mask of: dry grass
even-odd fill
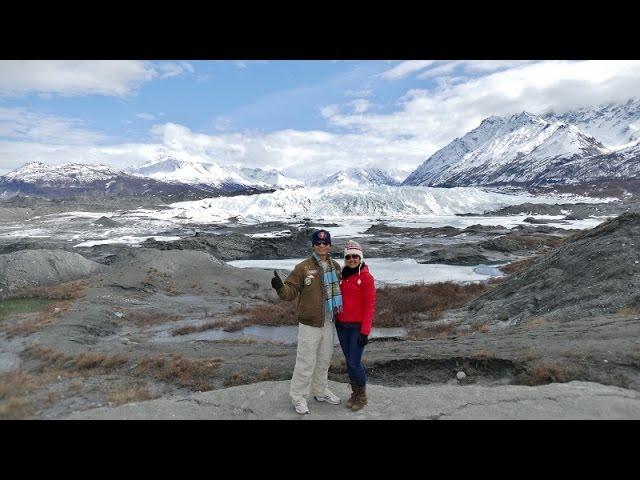
[[[519,375],[514,379],[514,383],[533,386],[554,383],[563,383],[575,380],[579,380],[583,378],[584,374],[583,370],[579,367],[562,365],[558,362],[542,361],[538,361],[531,366],[526,372]]]
[[[419,284],[407,286],[386,286],[377,290],[377,315],[373,322],[376,327],[397,327],[409,325],[423,319],[434,320],[440,318],[445,310],[459,308],[490,289],[487,285],[476,283],[461,285],[451,282],[443,282],[434,284],[424,285]]]
[[[457,333],[455,326],[448,324],[439,324],[437,325],[432,325],[425,327],[415,328],[409,329],[407,336],[408,340],[419,340],[427,338],[446,338]]]
[[[503,266],[498,268],[505,273],[509,274],[513,274],[527,269],[541,257],[539,254],[535,256],[529,257],[522,260],[515,261]]]
[[[182,327],[172,330],[172,336],[183,335],[200,332],[213,329],[221,329],[227,332],[233,332],[241,330],[251,325],[271,326],[294,325],[298,325],[296,306],[296,302],[286,302],[282,301],[275,304],[265,304],[248,307],[244,305],[232,310],[229,314],[235,316],[240,316],[240,320],[226,319],[220,319],[199,325],[187,326]]]
[[[268,367],[265,367],[256,374],[252,376],[243,371],[238,371],[226,377],[223,383],[224,387],[229,387],[248,384],[261,382],[266,381],[273,380],[274,378],[273,374]]]
[[[199,325],[193,325],[180,327],[172,330],[171,332],[172,336],[185,335],[193,333],[197,333],[209,330],[216,329],[222,329],[229,326],[232,322],[225,320],[217,320],[215,321],[209,322]]]
[[[83,296],[88,284],[87,280],[82,280],[80,281],[68,282],[50,286],[32,287],[22,289],[11,294],[11,298],[39,298],[53,300],[75,300]]]
[[[127,358],[120,354],[111,355],[97,352],[84,352],[77,355],[69,355],[46,346],[38,345],[33,345],[25,349],[22,355],[26,359],[38,361],[40,364],[36,371],[41,372],[47,369],[62,369],[71,372],[107,373],[115,371],[123,367],[127,362]]]
[[[226,377],[223,383],[224,387],[229,387],[251,383],[245,373],[246,372],[236,372]]]
[[[116,405],[121,405],[126,403],[150,400],[153,398],[148,389],[147,386],[141,386],[122,387],[117,389],[111,390],[107,396],[107,401]]]
[[[281,301],[274,304],[264,304],[251,307],[242,306],[231,311],[231,315],[238,315],[242,316],[242,321],[237,323],[245,322],[245,326],[250,325],[276,326],[285,325],[298,325],[296,301],[289,302]]]
[[[259,371],[256,377],[256,382],[259,382],[271,380],[273,378],[273,374],[272,373],[268,367],[265,367]]]
[[[495,355],[494,353],[488,350],[484,349],[479,349],[481,350],[476,351],[474,356],[477,358],[481,359],[485,359],[494,357]]]
[[[17,336],[27,336],[41,330],[54,324],[55,320],[53,317],[53,310],[49,309],[38,314],[36,318],[29,318],[13,325],[6,329],[7,338],[10,339]]]
[[[640,308],[628,307],[626,307],[621,309],[616,312],[620,315],[627,316],[633,316],[640,315]]]
[[[526,362],[531,362],[535,360],[539,360],[541,355],[540,353],[530,348],[523,350],[519,352],[519,355],[520,359]]]
[[[547,320],[545,318],[541,317],[533,317],[529,319],[522,325],[526,328],[535,328],[543,326],[547,324]]]
[[[123,316],[120,322],[127,322],[135,324],[136,326],[143,327],[147,326],[173,322],[181,319],[181,317],[160,312],[154,311],[142,311],[122,310]]]
[[[16,370],[1,374],[0,375],[0,399],[2,399],[18,395],[38,388],[41,384],[41,380],[34,376],[20,370]]]
[[[5,403],[0,404],[0,419],[14,419],[25,418],[33,414],[34,407],[32,402],[35,398],[35,392],[42,387],[56,381],[60,378],[69,376],[68,372],[54,370],[38,374],[30,374],[17,369],[0,375],[0,401],[6,399]],[[56,394],[50,391],[44,398],[44,404],[51,405],[56,399]],[[31,399],[27,402],[24,397]]]
[[[28,401],[21,397],[10,397],[6,402],[0,405],[0,420],[23,419],[30,417],[33,413],[32,407]]]
[[[138,363],[133,371],[135,375],[142,376],[150,376],[161,381],[169,383],[177,384],[195,391],[204,391],[210,389],[209,381],[216,373],[223,359],[217,358],[206,358],[190,359],[176,354],[168,356],[145,357]]]

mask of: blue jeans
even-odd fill
[[[366,373],[361,361],[364,348],[358,345],[358,340],[360,332],[360,323],[349,323],[335,322],[336,329],[340,345],[345,356],[348,374],[352,384],[361,387],[366,386]]]

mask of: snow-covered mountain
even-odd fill
[[[452,142],[431,156],[404,180],[403,185],[441,186],[445,187],[481,185],[523,185],[545,183],[564,165],[571,163],[577,165],[580,161],[599,156],[607,156],[613,152],[596,139],[575,126],[559,121],[548,121],[527,111],[508,117],[490,117],[482,121],[479,127]]]
[[[305,186],[305,182],[288,177],[273,169],[267,170],[256,168],[250,168],[244,167],[239,170],[240,175],[252,184],[258,186],[264,186],[264,188],[274,188],[278,189],[289,188],[300,188]]]
[[[152,195],[168,196],[179,199],[200,198],[208,196],[218,195],[222,192],[211,189],[206,189],[194,186],[160,181],[152,178],[138,176],[104,165],[93,165],[74,163],[69,163],[61,165],[49,165],[38,162],[31,162],[0,177],[0,195],[4,197],[20,194],[25,195],[37,195],[54,198],[59,198],[77,195],[88,196],[115,195],[133,196]]]
[[[625,102],[617,104],[612,103],[586,107],[560,114],[550,112],[542,116],[547,120],[552,121],[560,121],[574,125],[597,139],[608,148],[616,150],[640,140],[640,98],[631,98]]]
[[[105,165],[91,165],[75,163],[70,163],[62,165],[49,165],[39,162],[30,162],[17,169],[7,173],[2,178],[7,181],[20,181],[25,183],[69,187],[90,184],[94,182],[114,180],[121,176],[126,175],[121,171]]]
[[[355,188],[363,186],[386,185],[392,186],[400,184],[393,177],[383,170],[374,168],[366,168],[362,169],[347,169],[339,171],[318,183],[319,186],[338,186],[346,188]]]
[[[137,168],[131,168],[127,171],[133,174],[152,178],[157,180],[196,185],[202,185],[229,190],[252,188],[264,190],[276,188],[293,188],[303,186],[302,182],[287,177],[274,170],[265,171],[260,169],[244,168],[235,168],[221,165],[217,163],[209,163],[181,160],[167,155]]]

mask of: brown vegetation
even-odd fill
[[[28,346],[23,352],[22,355],[26,360],[37,360],[40,364],[34,371],[41,372],[53,368],[66,370],[72,372],[80,372],[91,371],[91,373],[108,373],[119,369],[127,363],[127,358],[120,354],[111,355],[97,352],[83,352],[77,355],[69,355],[46,346],[38,345]]]
[[[525,328],[533,328],[543,326],[547,323],[546,319],[542,317],[532,317],[525,322],[524,325]]]
[[[177,354],[173,354],[169,356],[144,357],[135,367],[133,374],[140,376],[150,376],[162,381],[177,384],[195,391],[204,391],[210,389],[209,380],[217,371],[224,359],[216,358],[205,358],[189,359]]]
[[[244,372],[236,372],[226,377],[223,383],[224,387],[229,387],[251,383]]]
[[[456,333],[456,328],[451,324],[440,324],[436,325],[431,325],[424,327],[416,328],[412,328],[408,330],[407,338],[410,340],[419,340],[427,338],[445,338]]]
[[[117,389],[111,390],[107,396],[108,403],[109,402],[116,405],[121,405],[127,403],[149,400],[153,398],[146,386],[135,385],[137,386],[122,387]]]
[[[248,325],[278,326],[281,325],[298,325],[296,302],[280,301],[274,304],[263,304],[250,307],[242,306],[231,311],[231,314],[242,316],[244,322]]]
[[[32,407],[28,401],[21,397],[10,397],[6,402],[0,405],[0,420],[23,419],[30,417],[33,413]]]
[[[213,329],[221,329],[227,332],[233,332],[241,330],[252,325],[272,326],[291,325],[298,325],[296,306],[296,302],[286,302],[282,301],[274,304],[263,304],[250,307],[243,305],[231,311],[229,315],[240,316],[240,320],[224,318],[216,320],[199,325],[186,326],[177,328],[172,331],[173,336],[195,333]]]
[[[508,274],[513,274],[527,269],[541,257],[540,255],[534,255],[536,256],[529,257],[522,260],[515,261],[503,266],[499,267],[499,271],[500,270]]]
[[[451,282],[442,282],[433,284],[423,285],[419,284],[406,286],[386,286],[377,290],[377,315],[374,321],[375,327],[397,327],[410,325],[420,320],[435,320],[441,317],[444,310],[459,308],[479,296],[490,288],[486,284],[474,283],[462,285]]]
[[[243,371],[238,371],[226,377],[223,384],[226,387],[236,386],[241,385],[255,383],[271,380],[274,378],[272,373],[268,367],[265,367],[256,374],[252,376]]]
[[[582,367],[562,365],[558,362],[538,361],[533,364],[527,371],[518,375],[514,380],[515,384],[527,385],[531,386],[547,384],[556,382],[563,383],[575,380],[580,380],[584,379],[584,372]]]
[[[124,314],[120,322],[129,322],[134,324],[137,326],[142,327],[178,321],[181,317],[160,312],[154,311],[139,311],[125,310],[121,312]]]
[[[67,282],[51,286],[29,287],[15,291],[10,296],[10,298],[39,298],[53,300],[74,300],[84,295],[85,290],[88,286],[88,282],[86,280]]]

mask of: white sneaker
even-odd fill
[[[330,391],[328,390],[327,390],[324,395],[315,395],[314,397],[316,401],[321,402],[327,402],[334,405],[337,405],[341,403],[341,399],[336,395]]]
[[[294,403],[294,407],[297,413],[302,415],[310,413],[308,407],[306,400],[307,399],[301,398],[303,399],[298,400]]]

